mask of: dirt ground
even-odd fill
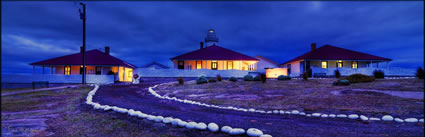
[[[162,95],[205,102],[212,104],[271,110],[275,109],[290,110],[294,109],[309,112],[336,113],[358,113],[367,114],[370,116],[379,116],[387,114],[404,117],[424,117],[424,99],[412,99],[399,97],[377,92],[376,90],[401,92],[406,94],[418,92],[424,92],[424,80],[416,79],[378,79],[373,82],[352,84],[348,86],[333,86],[332,83],[337,79],[317,79],[305,81],[303,80],[290,80],[286,81],[268,80],[265,84],[258,81],[244,81],[239,79],[236,83],[225,80],[218,82],[198,85],[193,81],[186,81],[184,85],[178,85],[176,82],[157,87],[157,91]]]

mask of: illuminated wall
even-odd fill
[[[266,77],[269,78],[276,78],[280,75],[284,75],[287,76],[287,68],[274,68],[272,69],[266,69]]]

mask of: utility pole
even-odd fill
[[[86,35],[85,37],[86,31],[85,32],[86,28],[86,5],[84,3],[80,3],[80,6],[81,4],[83,8],[83,12],[82,13],[80,8],[79,11],[80,15],[80,19],[82,19],[83,23],[83,47],[82,51],[83,49],[82,56],[83,69],[82,80],[82,84],[85,85],[86,83],[86,64],[85,60],[86,44]]]

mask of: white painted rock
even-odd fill
[[[189,122],[186,124],[186,128],[191,129],[195,128],[197,124],[196,122]]]
[[[393,120],[400,123],[404,122],[404,120],[399,118],[396,118]]]
[[[255,112],[255,109],[250,108],[248,111],[251,112]]]
[[[351,119],[356,119],[360,117],[356,114],[351,114],[347,117]]]
[[[407,122],[418,122],[418,119],[414,118],[408,118],[403,121]]]
[[[278,114],[280,112],[277,110],[273,110],[274,115],[275,114]]]
[[[323,118],[327,118],[329,116],[326,114],[322,114],[321,117]]]
[[[261,130],[254,128],[249,128],[247,131],[247,135],[251,137],[258,137],[264,134],[263,133]]]
[[[369,118],[363,115],[361,115],[360,118],[361,120],[365,121],[369,120],[367,119]]]
[[[149,120],[153,121],[155,118],[155,116],[149,115],[148,114],[146,118]]]
[[[313,113],[312,116],[317,117],[318,117],[322,114],[320,113]]]
[[[165,119],[161,116],[156,116],[154,119],[155,122],[162,122],[163,119]]]
[[[423,123],[424,123],[424,119],[420,119],[419,121]]]
[[[219,129],[218,125],[214,123],[209,123],[208,125],[208,129],[212,132],[217,132]]]
[[[285,112],[282,110],[279,111],[280,114],[284,114]]]
[[[294,110],[290,113],[295,114],[299,114],[299,111],[298,110]]]
[[[170,117],[165,117],[167,118],[164,118],[162,122],[166,124],[171,123],[171,121],[174,119]]]
[[[306,113],[304,112],[300,112],[299,115],[306,115]]]
[[[307,117],[311,117],[313,115],[309,114],[306,114]]]
[[[394,118],[393,117],[389,115],[386,115],[382,117],[382,120],[385,121],[393,121]]]
[[[329,114],[330,119],[331,118],[335,118],[337,116],[334,114]]]
[[[228,126],[223,126],[221,129],[222,132],[226,133],[230,133],[230,132],[232,128]]]
[[[266,134],[264,134],[259,137],[271,137],[273,136]]]
[[[372,117],[370,118],[369,119],[369,120],[376,121],[380,121],[382,119]]]
[[[232,135],[240,135],[245,134],[245,130],[241,128],[234,128],[230,130],[229,134]]]
[[[268,111],[265,113],[270,114],[272,113],[272,111]]]
[[[339,114],[335,117],[342,118],[346,118],[348,116],[344,114]]]
[[[205,123],[201,122],[197,124],[195,128],[199,130],[203,130],[207,129],[207,125]]]
[[[285,111],[285,114],[291,114],[291,112],[289,111]]]
[[[183,127],[185,127],[187,123],[187,122],[179,120],[181,121],[178,122],[178,126]]]

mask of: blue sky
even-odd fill
[[[423,1],[393,2],[311,1],[293,2],[285,1],[277,2],[135,2],[86,2],[87,8],[87,49],[101,49],[105,46],[111,46],[111,54],[123,60],[139,66],[155,61],[167,65],[171,64],[170,58],[199,48],[199,42],[205,38],[208,29],[214,28],[220,41],[218,45],[251,56],[261,55],[280,63],[287,61],[310,50],[310,44],[314,42],[320,46],[327,44],[393,59],[390,66],[394,67],[415,68],[424,66],[424,12]],[[32,73],[32,68],[28,63],[79,52],[82,36],[82,25],[78,12],[79,4],[75,2],[2,2],[2,33],[2,73]]]

